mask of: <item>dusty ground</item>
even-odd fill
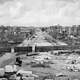
[[[4,67],[9,64],[10,64],[15,61],[15,54],[7,53],[5,54],[1,57],[0,58],[0,67]]]
[[[31,57],[24,57],[23,60],[24,62],[22,68],[24,68],[26,70],[30,70],[34,72],[39,72],[37,73],[43,74],[41,73],[45,74],[49,73],[54,75],[59,73],[63,73],[63,74],[68,76],[71,77],[79,78],[80,80],[80,72],[71,72],[65,69],[66,61],[67,56],[61,55],[62,56],[57,56],[53,55],[52,57],[54,57],[52,59],[54,63],[55,64],[50,64],[50,66],[52,67],[48,68],[34,67],[34,68],[29,65],[26,65],[26,63],[28,63],[34,59],[30,56]]]
[[[32,71],[37,74],[41,75],[45,74],[49,74],[49,73],[53,75],[55,75],[59,73],[62,73],[68,76],[69,78],[74,78],[74,77],[79,79],[80,80],[80,72],[71,72],[65,69],[66,62],[65,64],[67,56],[63,55],[58,56],[54,55],[52,56],[52,60],[54,64],[50,64],[50,68],[34,67],[31,67],[31,65],[27,65],[27,63],[29,63],[35,59],[31,56],[21,55],[20,57],[22,58],[23,62],[23,63],[22,67],[18,67],[20,68],[24,68],[22,69],[26,70],[30,71],[28,70]],[[7,53],[9,54],[6,54],[0,58],[0,67],[4,67],[6,65],[14,63],[12,64],[14,64],[15,59],[15,55],[13,54]],[[72,80],[74,79],[70,79]],[[34,55],[34,57],[35,57],[35,56]]]

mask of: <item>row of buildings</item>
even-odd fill
[[[23,27],[19,26],[5,26],[1,25],[0,28],[0,39],[2,39],[6,38],[7,40],[8,36],[10,38],[15,38],[13,37],[17,38],[21,38],[26,39],[24,38],[28,37],[29,34],[33,34],[36,29],[37,28],[42,29],[44,31],[51,32],[52,32],[53,35],[58,36],[55,34],[59,34],[57,33],[61,34],[72,35],[76,36],[80,36],[80,25],[66,26],[56,25],[48,27],[44,27],[43,29],[41,28],[43,27],[36,27],[36,28],[32,27],[27,27],[21,26]]]
[[[50,30],[51,31],[52,30],[54,32],[61,33],[65,32],[64,33],[68,35],[80,36],[80,25],[67,26],[56,25],[54,26],[50,26],[48,30],[49,31]]]

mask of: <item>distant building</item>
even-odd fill
[[[71,27],[69,26],[65,26],[63,31],[65,31],[67,35],[70,35],[71,33]]]
[[[77,30],[77,35],[80,36],[80,25],[78,25]]]
[[[77,35],[78,33],[77,34],[78,30],[77,32],[78,27],[75,25],[74,24],[71,28],[71,34],[73,35]]]
[[[59,25],[55,25],[54,27],[55,29],[58,33],[62,33],[63,26],[62,26],[58,24]]]

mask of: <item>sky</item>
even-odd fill
[[[26,26],[49,26],[57,24],[64,25],[73,25],[77,24],[76,25],[80,24],[80,0],[0,0],[0,25],[16,25],[23,26],[21,25]]]

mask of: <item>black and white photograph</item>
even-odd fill
[[[80,80],[80,0],[0,0],[0,80]]]

